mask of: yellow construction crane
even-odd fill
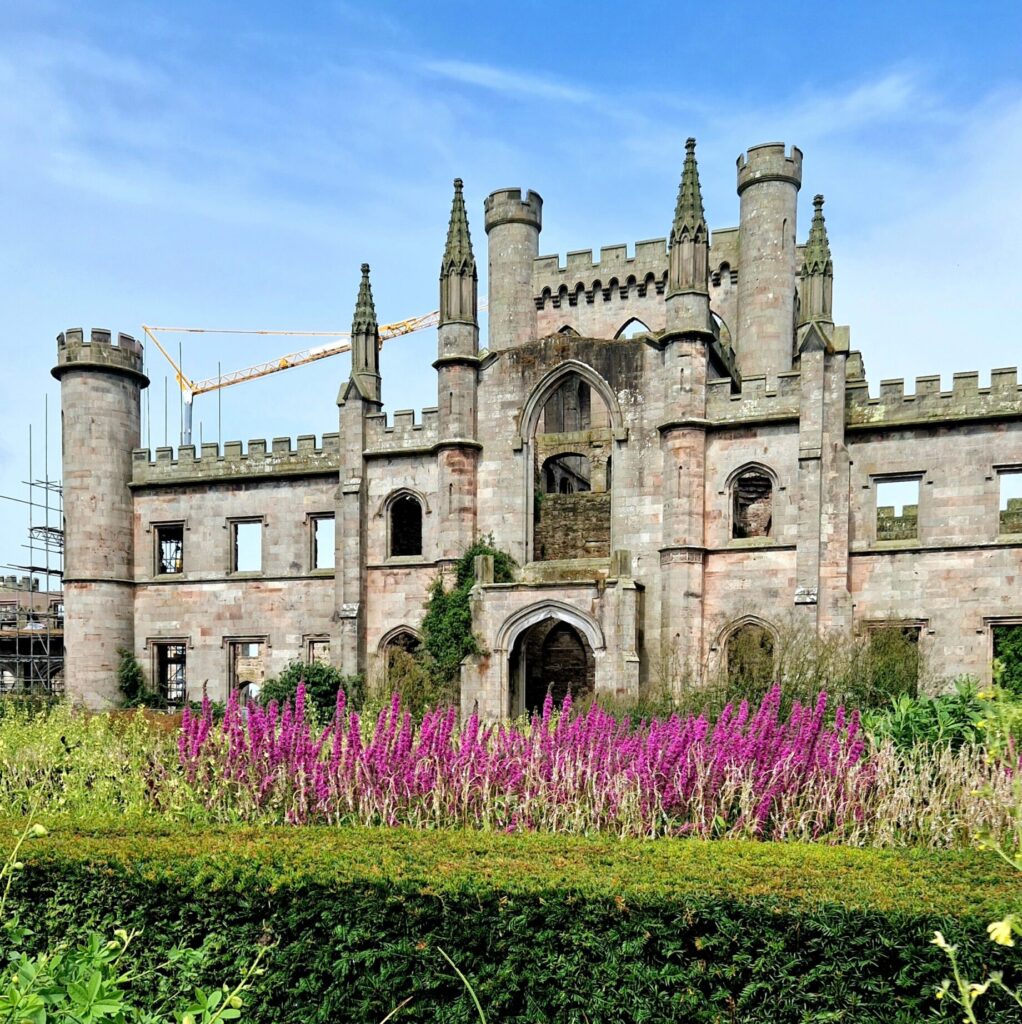
[[[142,325],[146,335],[169,362],[174,371],[176,380],[183,394],[184,416],[182,431],[182,444],[191,444],[192,409],[193,401],[196,396],[252,380],[339,354],[350,350],[350,334],[343,332],[248,330],[148,326]],[[185,376],[181,368],[160,342],[155,332],[237,334],[275,336],[326,337],[332,340],[242,369],[195,381]],[[379,332],[381,348],[384,341],[438,325],[440,312],[435,310],[430,313],[381,326]]]

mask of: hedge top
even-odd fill
[[[151,879],[228,888],[257,884],[263,891],[340,884],[387,885],[420,892],[499,891],[512,895],[574,892],[587,897],[641,901],[693,897],[808,905],[838,904],[847,909],[881,913],[975,915],[991,919],[1019,906],[1019,877],[993,855],[974,851],[884,850],[726,840],[623,840],[540,834],[507,835],[469,831],[432,832],[400,829],[288,827],[191,829],[187,827],[89,831],[57,826],[50,835],[23,848],[25,862],[87,866],[98,872],[139,873]],[[4,826],[12,834],[21,827],[10,821]]]

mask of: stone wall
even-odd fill
[[[611,499],[609,493],[582,492],[574,494],[542,494],[536,520],[536,558],[541,561],[580,558],[605,558],[610,556]]]

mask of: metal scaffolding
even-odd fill
[[[63,694],[64,653],[63,558],[64,547],[62,491],[61,481],[50,479],[48,449],[48,405],[47,401],[43,448],[43,476],[35,476],[32,426],[29,431],[27,495],[27,499],[1,494],[2,499],[27,506],[28,519],[27,542],[21,546],[27,551],[26,564],[0,563],[0,568],[15,573],[0,577],[0,693],[22,693],[57,695]]]

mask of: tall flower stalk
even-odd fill
[[[396,696],[370,727],[346,707],[340,692],[332,722],[317,730],[308,719],[301,686],[292,705],[242,708],[232,696],[221,724],[214,725],[208,708],[184,719],[178,749],[183,772],[210,813],[222,820],[273,820],[291,823],[352,823],[425,827],[463,826],[504,831],[539,829],[577,833],[606,832],[632,836],[722,835],[821,839],[855,830],[876,769],[863,758],[865,744],[857,714],[838,709],[832,724],[826,725],[826,694],[811,705],[795,704],[788,717],[781,717],[781,689],[774,687],[757,707],[729,705],[715,724],[700,716],[621,722],[596,705],[574,716],[570,695],[556,711],[550,697],[526,725],[486,725],[473,715],[459,726],[454,708],[432,710],[418,726]]]

